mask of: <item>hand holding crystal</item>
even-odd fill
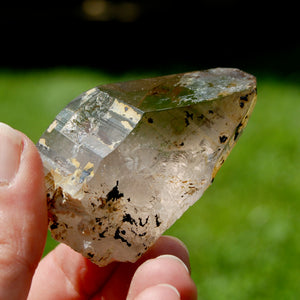
[[[181,242],[174,238],[168,237],[161,237],[154,246],[134,264],[114,262],[105,267],[100,268],[67,246],[62,244],[57,247],[40,261],[47,236],[47,209],[45,195],[43,167],[36,147],[25,135],[0,122],[0,223],[1,227],[0,238],[0,299],[129,299],[143,300],[148,299],[196,299],[196,289],[189,273],[189,263],[188,252]]]

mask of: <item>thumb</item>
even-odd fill
[[[47,214],[45,194],[43,179],[44,177],[42,164],[37,150],[34,144],[23,134],[0,122],[0,229],[0,299],[26,299],[30,286],[33,274],[42,254],[46,237],[47,227]]]

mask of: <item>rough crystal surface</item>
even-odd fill
[[[237,69],[217,68],[204,71],[200,71],[126,82],[108,84],[96,87],[82,94],[61,111],[40,139],[37,145],[45,167],[49,216],[49,227],[54,238],[69,245],[98,265],[103,266],[114,260],[134,262],[149,248],[164,231],[168,228],[199,198],[210,184],[246,125],[256,101],[256,78]]]

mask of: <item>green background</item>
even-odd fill
[[[300,182],[299,178],[300,156],[299,120],[300,116],[300,93],[299,74],[276,75],[256,70],[250,70],[258,79],[258,101],[248,125],[236,146],[219,172],[213,184],[199,201],[184,214],[167,232],[182,239],[189,249],[191,258],[192,276],[198,287],[199,299],[239,299],[300,299],[300,226],[299,222],[300,202]],[[54,68],[27,70],[13,69],[0,69],[0,120],[25,133],[35,142],[62,108],[71,100],[83,92],[99,84],[162,75],[158,72],[137,72],[113,74],[93,69],[79,68],[61,68]],[[45,254],[56,245],[52,239],[48,237]],[[181,69],[176,71],[183,72],[187,70]]]

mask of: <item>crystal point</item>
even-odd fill
[[[58,115],[40,139],[37,145],[45,167],[49,216],[49,227],[54,238],[67,244],[101,267],[115,260],[134,262],[151,246],[164,231],[168,228],[194,203],[199,199],[210,184],[236,142],[241,132],[247,123],[256,101],[256,81],[254,77],[237,69],[218,68],[205,71],[200,71],[104,85],[93,88],[72,101]]]

